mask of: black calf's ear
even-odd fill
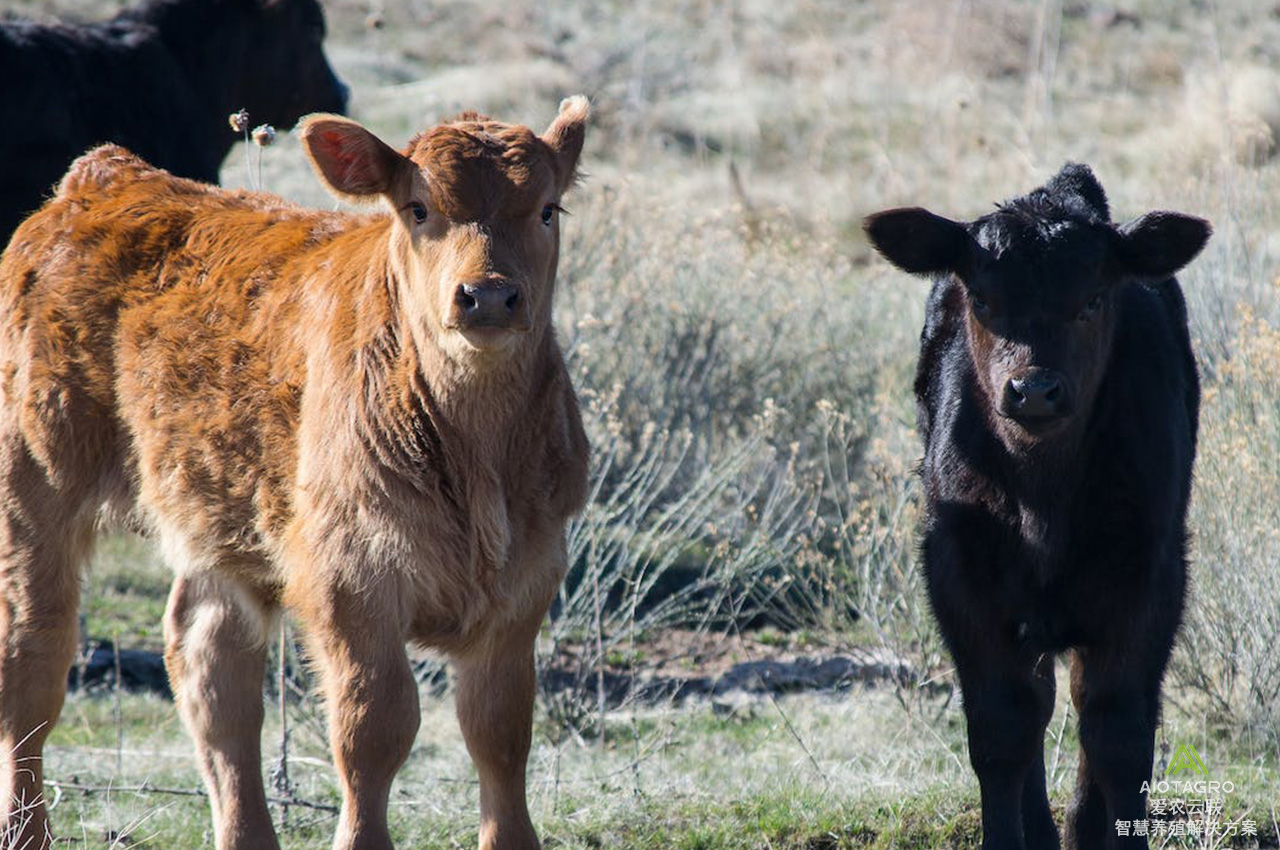
[[[1105,192],[1090,168],[1086,165],[1078,163],[1068,163],[1046,184],[1045,189],[1057,196],[1077,199],[1091,213],[1104,221],[1110,221],[1110,212]]]
[[[1118,258],[1123,269],[1131,275],[1161,281],[1173,275],[1193,259],[1204,247],[1212,233],[1212,226],[1204,219],[1173,212],[1151,212],[1118,228],[1120,237]]]
[[[902,270],[912,274],[934,274],[959,270],[966,256],[971,238],[964,225],[936,215],[922,208],[914,207],[888,210],[870,215],[864,220],[864,230],[876,250],[890,262]]]

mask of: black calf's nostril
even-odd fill
[[[519,292],[515,291],[506,299],[505,304],[506,308],[510,311],[514,311],[519,301]]]
[[[1056,418],[1069,413],[1069,399],[1067,391],[1060,378],[1042,372],[1030,376],[1012,379],[1006,384],[1003,406],[1004,414],[1017,417],[1033,419]]]

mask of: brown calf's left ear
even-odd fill
[[[397,172],[408,160],[355,121],[335,115],[317,114],[303,119],[301,127],[301,141],[315,170],[331,191],[343,199],[359,202],[367,202],[389,193],[393,186]]]
[[[542,139],[556,154],[558,188],[560,192],[567,191],[573,184],[577,176],[577,163],[585,140],[585,128],[589,113],[589,104],[587,98],[581,94],[564,99],[561,103],[559,114],[544,133]]]

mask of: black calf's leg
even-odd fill
[[[1087,751],[1082,749],[1079,755],[1075,794],[1068,811],[1064,833],[1065,847],[1069,850],[1084,850],[1104,847],[1108,832],[1106,805],[1101,790],[1093,778]],[[1084,703],[1083,660],[1078,650],[1071,653],[1071,697],[1078,717],[1082,716]],[[1114,824],[1109,831],[1114,832]]]
[[[1158,683],[1153,687],[1149,682],[1103,657],[1078,653],[1073,671],[1073,696],[1080,714],[1081,763],[1068,846],[1074,850],[1098,848],[1147,848],[1146,836],[1118,836],[1115,822],[1141,820],[1147,817],[1147,797],[1141,785],[1150,779],[1158,708]]]
[[[1054,656],[1047,654],[1040,657],[1032,674],[1032,683],[1038,699],[1038,731],[1034,762],[1029,769],[1023,788],[1023,826],[1026,845],[1030,850],[1059,850],[1059,838],[1048,801],[1044,760],[1044,733],[1052,717],[1055,703]]]
[[[1043,776],[1043,728],[1039,721],[1039,698],[1028,671],[979,666],[971,676],[960,670],[970,749],[970,760],[979,780],[982,804],[983,850],[1024,850],[1028,845],[1024,839],[1023,808],[1027,793],[1025,788],[1032,771],[1038,768]]]

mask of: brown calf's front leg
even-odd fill
[[[389,850],[393,847],[387,822],[388,800],[393,779],[408,756],[420,723],[418,691],[404,648],[406,635],[401,614],[404,598],[389,580],[380,585],[352,590],[336,587],[316,588],[319,604],[308,604],[307,617],[312,652],[320,666],[327,703],[331,746],[344,799],[333,850]]]
[[[0,848],[19,850],[43,850],[52,843],[43,791],[42,747],[63,706],[69,670],[76,650],[80,568],[90,540],[89,523],[73,503],[48,483],[45,471],[32,458],[19,439],[0,443],[0,817]]]
[[[170,593],[165,619],[166,665],[179,711],[195,745],[200,769],[210,795],[217,850],[279,850],[263,787],[260,746],[261,730],[264,715],[262,689],[266,661],[267,627],[271,612],[226,577],[208,572],[178,577]]]
[[[532,717],[536,684],[533,645],[544,612],[541,608],[527,622],[491,632],[487,639],[454,659],[457,675],[456,707],[460,725],[479,777],[481,814],[479,850],[536,850],[540,846],[527,809],[525,772],[532,734]]]

